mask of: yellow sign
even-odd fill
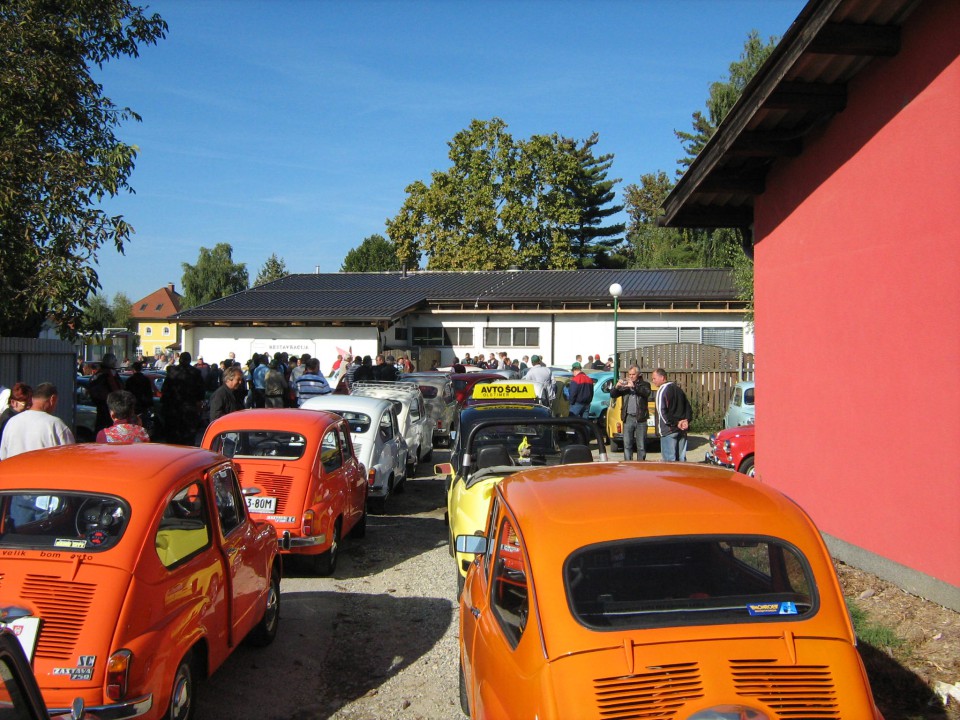
[[[525,382],[494,382],[475,385],[473,389],[473,398],[477,400],[537,400],[534,383]]]

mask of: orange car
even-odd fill
[[[202,446],[232,458],[243,487],[249,512],[257,518],[272,523],[280,536],[281,552],[304,556],[311,561],[314,571],[322,575],[332,574],[335,570],[341,538],[349,534],[360,538],[365,534],[367,491],[366,471],[354,452],[348,423],[339,415],[330,412],[295,409],[253,409],[228,414],[211,423],[204,434]]]
[[[96,718],[189,718],[197,681],[216,670],[245,637],[255,644],[267,644],[275,638],[279,620],[281,565],[274,528],[249,518],[232,464],[221,456],[196,448],[143,444],[123,446],[106,444],[65,446],[22,454],[0,463],[0,604],[25,607],[33,618],[32,626],[19,619],[44,701],[52,714],[66,713],[77,697]]]
[[[477,554],[467,576],[460,606],[460,676],[462,709],[473,718],[539,718],[545,720],[595,718],[667,718],[679,720],[880,719],[855,643],[855,637],[830,557],[813,522],[798,506],[775,490],[729,470],[688,464],[616,463],[548,467],[519,472],[503,480],[493,496],[485,535],[459,535],[457,550]]]

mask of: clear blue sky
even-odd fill
[[[496,0],[489,2],[447,0],[342,2],[331,0],[158,0],[149,6],[170,24],[166,40],[141,49],[140,58],[112,61],[98,76],[108,98],[141,114],[143,122],[125,124],[118,134],[141,149],[130,183],[137,192],[109,202],[108,211],[122,214],[137,230],[123,257],[107,246],[100,251],[98,270],[106,299],[121,291],[135,301],[171,281],[181,291],[182,263],[196,264],[200,248],[230,243],[235,261],[245,263],[252,282],[271,252],[283,259],[289,272],[337,272],[346,253],[373,233],[385,234],[384,220],[399,212],[407,184],[449,167],[447,142],[474,119],[502,118],[515,138],[554,132],[581,140],[598,131],[597,153],[614,153],[611,177],[623,178],[617,190],[658,169],[673,175],[682,150],[673,130],[690,130],[692,113],[704,107],[710,82],[726,78],[729,63],[739,58],[749,30],[781,37],[802,8],[804,0]]]

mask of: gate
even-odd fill
[[[646,380],[656,368],[664,368],[669,379],[677,383],[684,391],[693,407],[695,424],[719,427],[732,394],[733,387],[737,382],[754,380],[754,355],[717,346],[694,343],[673,343],[636,348],[619,352],[620,371],[622,375],[630,365],[637,364]]]

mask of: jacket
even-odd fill
[[[611,399],[633,395],[637,397],[639,414],[637,415],[638,421],[644,422],[649,418],[648,403],[651,392],[651,385],[646,381],[641,379],[635,383],[633,387],[614,385],[609,392]],[[621,404],[620,409],[621,421],[625,421],[627,417],[627,411],[628,403],[625,399]]]
[[[570,405],[586,405],[592,402],[594,393],[593,384],[593,380],[586,373],[581,372],[573,375],[568,384],[568,398]]]
[[[692,421],[692,409],[684,392],[676,383],[668,382],[658,389],[656,404],[658,415],[657,427],[658,433],[663,436],[679,432],[678,423],[682,420]]]

